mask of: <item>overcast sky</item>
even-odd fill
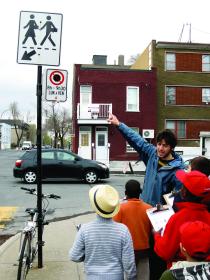
[[[109,64],[114,64],[114,62],[120,54],[125,55],[125,62],[128,62],[130,56],[142,52],[153,39],[157,41],[178,41],[184,24],[185,26],[182,38],[182,42],[186,42],[190,39],[189,30],[189,24],[191,24],[191,41],[198,43],[210,43],[210,0],[204,0],[197,1],[187,0],[179,0],[175,1],[161,0],[67,0],[5,0],[1,10],[0,22],[1,30],[0,61],[1,65],[0,86],[0,115],[4,118],[9,117],[6,111],[11,103],[16,101],[23,115],[30,111],[31,117],[35,119],[36,111],[36,92],[37,66],[20,64],[16,63],[17,52],[19,21],[20,11],[28,11],[52,13],[59,13],[63,14],[63,25],[61,49],[61,62],[58,68],[68,70],[69,75],[68,84],[68,98],[64,105],[70,108],[71,100],[72,68],[74,63],[92,63],[92,58],[93,54],[107,55]],[[47,68],[54,68],[45,66],[44,65],[43,70]]]

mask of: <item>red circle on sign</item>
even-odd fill
[[[56,71],[51,72],[50,77],[49,78],[51,83],[55,85],[59,85],[63,83],[64,79],[64,74],[61,72],[56,70]],[[60,76],[60,80],[59,81],[55,81],[54,78],[55,75],[59,75]]]

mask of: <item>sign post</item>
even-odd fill
[[[38,220],[38,268],[43,268],[43,259],[42,248],[43,244],[42,237],[43,222],[42,207],[42,167],[41,149],[42,145],[42,65],[47,65],[60,66],[60,60],[61,35],[62,31],[62,14],[26,11],[20,12],[19,25],[18,47],[17,52],[17,63],[22,64],[31,64],[38,65],[37,78],[37,198]]]
[[[41,170],[42,162],[41,156],[42,138],[42,66],[38,66],[37,79],[37,199],[38,219],[38,268],[42,268],[43,266],[43,259],[42,248],[43,244],[42,235],[43,224],[42,211],[42,174]]]

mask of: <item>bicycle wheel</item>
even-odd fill
[[[18,272],[17,276],[17,280],[22,280],[26,279],[26,276],[30,268],[31,258],[30,260],[31,252],[31,243],[29,235],[25,234],[21,249],[19,260]]]

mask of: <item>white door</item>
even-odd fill
[[[108,138],[108,132],[107,127],[96,127],[96,148],[95,146],[96,152],[96,160],[104,163],[108,165],[109,165],[109,155]]]
[[[205,140],[205,146],[206,150],[205,155],[206,157],[210,157],[210,138],[208,137],[206,137]]]
[[[80,127],[79,136],[79,142],[78,155],[82,157],[87,159],[91,159],[91,128],[89,127]]]

